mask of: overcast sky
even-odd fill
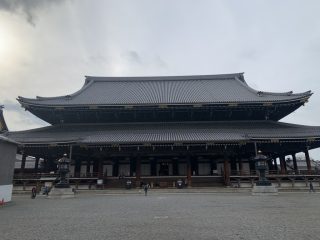
[[[281,121],[293,123],[320,126],[320,1],[268,0],[264,1],[190,0],[107,0],[103,1],[81,0],[0,0],[0,103],[5,105],[5,116],[9,130],[21,130],[47,125],[21,108],[16,100],[17,97],[54,96],[70,94],[80,89],[84,82],[84,75],[103,76],[129,76],[215,74],[245,72],[245,79],[250,86],[258,90],[280,92],[288,91],[301,92],[312,90],[314,94],[306,105]],[[320,151],[312,151],[310,155],[320,159]]]

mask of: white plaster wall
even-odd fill
[[[12,193],[13,185],[11,184],[9,185],[0,185],[0,201],[4,200],[4,202],[10,202],[12,198]]]

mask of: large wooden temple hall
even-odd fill
[[[18,152],[23,155],[20,174],[36,174],[55,172],[57,160],[66,152],[72,160],[70,180],[80,184],[95,183],[97,179],[105,188],[122,186],[122,179],[131,179],[134,186],[147,182],[154,187],[172,187],[177,179],[182,179],[187,186],[202,186],[229,185],[232,178],[255,175],[255,167],[252,159],[256,154],[257,149],[269,157],[268,164],[268,176],[286,176],[290,174],[298,174],[310,175],[315,174],[310,163],[309,150],[320,147],[320,127],[291,124],[278,121],[307,103],[312,94],[311,91],[300,93],[285,92],[281,93],[266,92],[253,89],[246,83],[243,73],[218,75],[139,77],[86,77],[83,87],[78,91],[70,95],[55,97],[37,97],[33,99],[18,97],[21,107],[52,125],[25,131],[3,133],[6,137],[20,143]],[[301,152],[305,154],[307,171],[303,173],[298,169],[295,155]],[[24,168],[26,156],[35,156],[35,167],[27,172]],[[288,154],[293,160],[293,169],[288,168],[286,161]]]

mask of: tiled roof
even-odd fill
[[[35,99],[31,99],[20,97],[18,99],[22,105],[28,104],[35,105],[55,106],[92,105],[143,105],[166,104],[200,104],[239,103],[256,103],[290,101],[295,101],[304,98],[309,98],[312,94],[310,91],[298,94],[293,94],[292,92],[278,93],[263,92],[255,90],[249,87],[245,81],[242,73],[235,74],[215,75],[185,76],[163,77],[87,77],[84,86],[77,92],[70,95],[50,98],[38,97]]]
[[[8,131],[8,130],[3,114],[3,106],[0,105],[0,133],[7,131]]]
[[[102,144],[100,143],[112,144],[158,143],[189,142],[228,142],[255,139],[270,139],[274,138],[281,139],[320,138],[320,127],[314,127],[298,125],[269,121],[241,121],[237,122],[196,122],[174,123],[158,123],[102,124],[88,125],[80,124],[72,124],[58,125],[25,131],[15,132],[9,132],[5,135],[23,144],[44,144],[73,142],[87,144]]]
[[[4,142],[11,143],[16,145],[20,144],[18,143],[17,142],[2,135],[0,135],[0,142]]]

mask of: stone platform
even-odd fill
[[[100,194],[96,191],[76,194],[74,199],[46,199],[42,197],[30,198],[30,194],[26,195],[14,195],[12,203],[0,208],[0,215],[4,220],[0,226],[1,240],[32,240],[39,239],[54,240],[58,239],[65,240],[111,239],[142,240],[158,239],[169,240],[195,239],[208,240],[281,240],[312,240],[319,239],[320,231],[318,222],[320,211],[320,193],[311,193],[307,191],[298,193],[281,193],[277,196],[268,196],[262,197],[252,196],[251,192],[237,193],[186,193],[183,188],[180,192],[169,193],[168,189],[159,191],[151,189],[147,197],[142,194],[126,194],[123,189],[123,194]],[[127,192],[138,192],[136,188]],[[114,189],[114,193],[119,191]]]
[[[252,190],[252,195],[278,195],[278,189],[274,186],[273,185],[269,186],[257,186],[255,185]]]
[[[74,192],[72,188],[59,188],[53,187],[51,191],[49,193],[47,198],[54,199],[59,199],[70,198],[74,198],[75,196]]]

